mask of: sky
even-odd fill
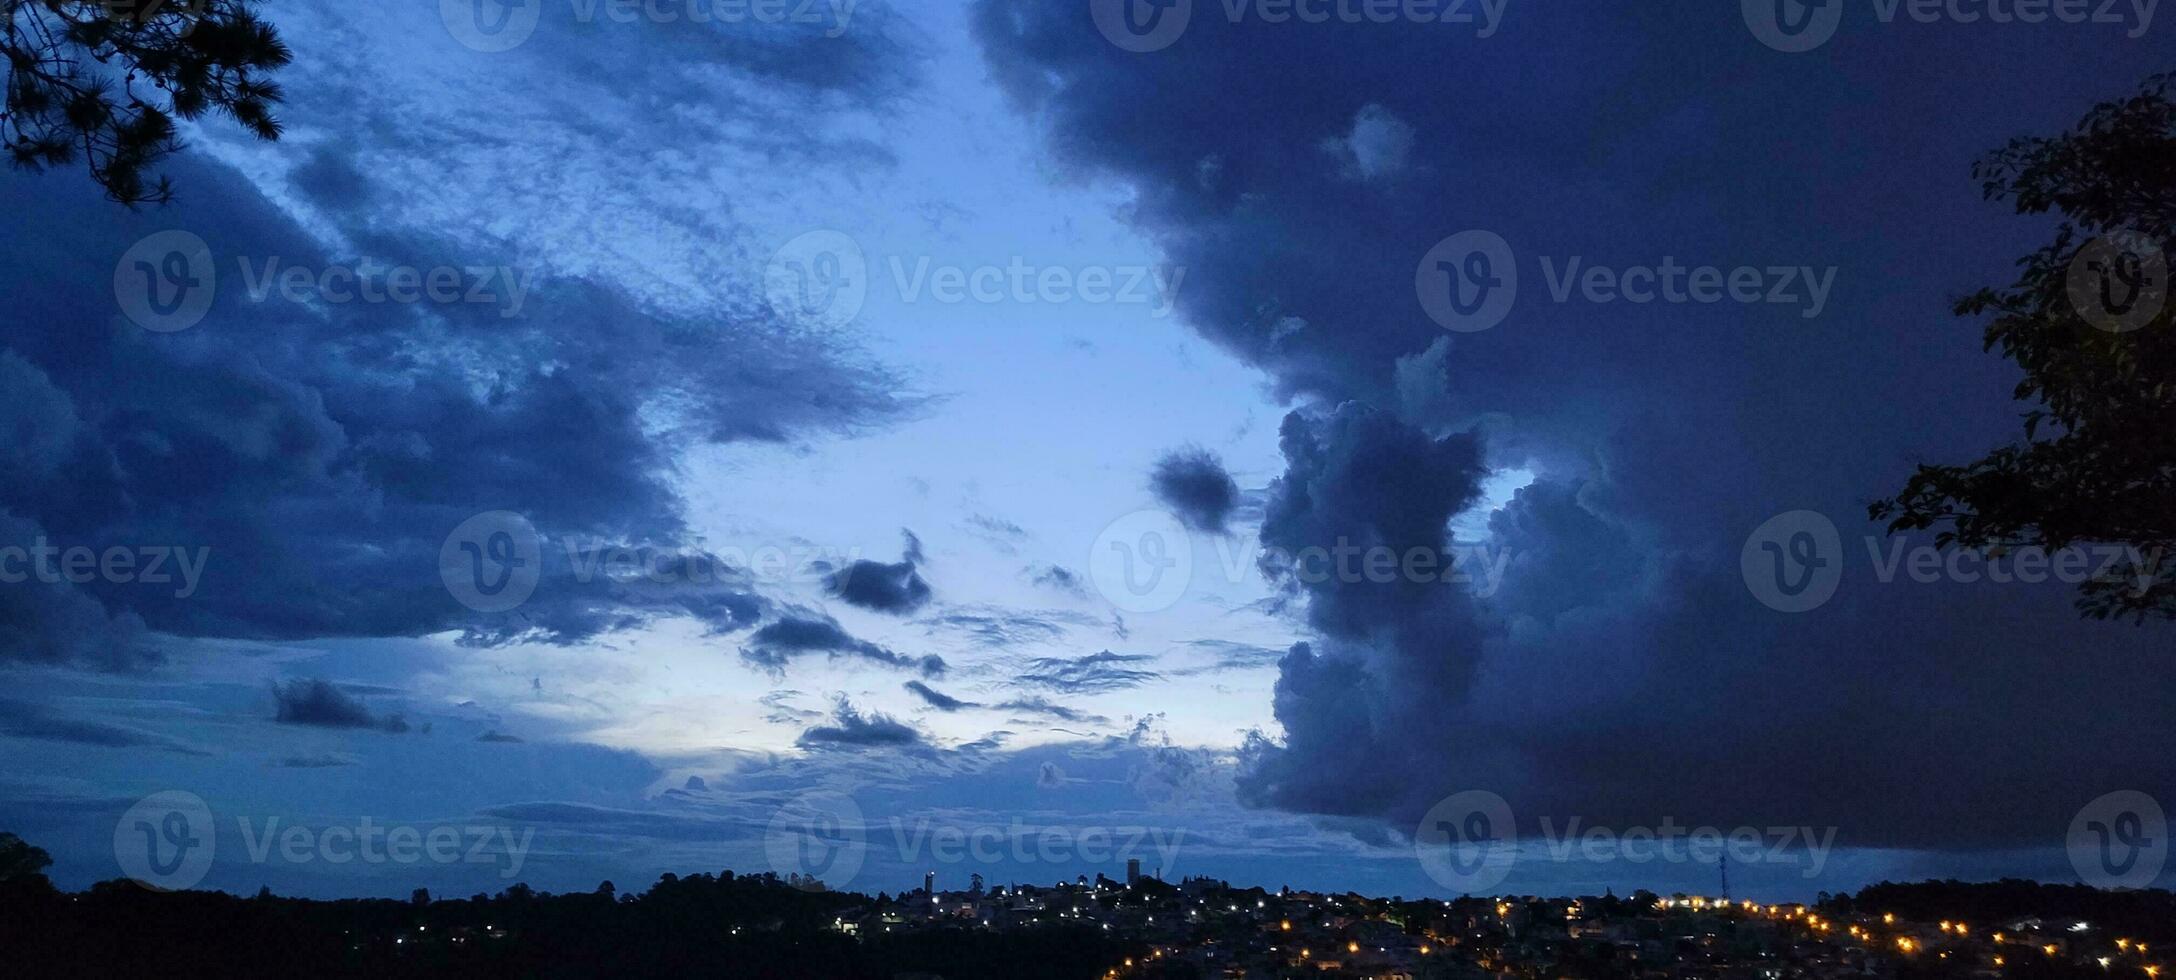
[[[189,126],[173,204],[130,212],[69,170],[1,176],[8,320],[0,353],[0,827],[48,850],[63,888],[109,879],[315,897],[637,887],[666,872],[809,873],[863,891],[1120,875],[1129,856],[1151,873],[1379,894],[1719,892],[1780,901],[1924,876],[2168,885],[2165,801],[2176,802],[2176,687],[2166,626],[2080,621],[2071,584],[1943,558],[1865,518],[1922,461],[1963,461],[2015,437],[2014,373],[1949,306],[2049,239],[2054,222],[1983,200],[1971,164],[2016,136],[2055,134],[2168,65],[2152,2],[2022,23],[2009,5],[1416,3],[1235,0],[760,3],[410,0],[265,9],[293,50],[277,144],[212,118]],[[76,573],[14,575],[43,548]]]

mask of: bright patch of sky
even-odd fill
[[[660,60],[643,77],[707,89],[647,97],[596,66],[635,44],[684,45],[700,25],[588,24],[573,55],[545,31],[517,51],[480,59],[448,39],[433,10],[398,7],[361,16],[327,7],[281,13],[298,53],[290,137],[274,148],[207,133],[206,150],[254,175],[307,219],[313,203],[296,190],[316,155],[364,146],[354,161],[380,186],[398,188],[377,221],[436,228],[559,274],[610,276],[661,307],[746,304],[761,292],[776,250],[811,232],[844,237],[861,262],[860,302],[829,322],[932,400],[908,422],[862,435],[767,446],[743,442],[688,452],[681,473],[692,528],[720,553],[900,559],[903,528],[921,537],[937,602],[908,618],[883,617],[826,597],[813,574],[765,582],[767,595],[828,612],[856,635],[917,657],[935,652],[955,668],[933,687],[966,700],[1001,702],[1023,694],[1008,682],[1023,660],[1112,652],[1169,659],[1146,686],[1064,698],[1064,704],[1115,725],[1163,711],[1170,736],[1185,744],[1234,747],[1245,730],[1268,725],[1273,658],[1217,671],[1196,640],[1283,648],[1294,632],[1248,606],[1265,592],[1251,561],[1251,528],[1194,543],[1202,575],[1173,609],[1122,616],[1084,578],[1090,544],[1113,520],[1155,505],[1145,479],[1157,455],[1185,441],[1219,451],[1244,487],[1263,487],[1280,469],[1275,427],[1284,410],[1267,395],[1265,378],[1194,335],[1171,308],[1187,277],[1120,221],[1128,189],[1059,180],[1049,171],[1031,123],[1005,104],[971,41],[963,8],[918,5],[910,27],[865,9],[857,26],[922,52],[921,75],[896,90],[804,96],[732,67]],[[790,689],[799,711],[825,711],[829,697],[913,720],[941,742],[970,742],[1006,718],[984,712],[932,713],[888,669],[811,657],[773,679],[738,662],[738,640],[670,623],[591,648],[466,650],[418,683],[443,683],[445,697],[512,696],[539,719],[574,725],[588,741],[657,754],[721,749],[790,752],[806,720],[760,699]],[[995,647],[941,621],[950,615],[1057,619],[1064,630]],[[1078,593],[1035,584],[1033,570],[1055,565],[1084,575]],[[581,709],[526,698],[540,674]],[[765,128],[784,117],[807,128],[802,140]],[[1029,742],[1073,737],[1048,728],[1020,733]]]

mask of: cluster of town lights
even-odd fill
[[[1749,901],[1738,902],[1694,896],[1658,899],[1657,908],[1725,911],[1737,908],[1756,915],[1764,915],[1786,921],[1802,921],[1810,931],[1822,934],[1831,933],[1836,923],[1800,906],[1765,905]],[[1963,921],[1943,920],[1938,923],[1938,929],[1945,934],[1965,939],[1972,935],[1969,925]],[[1911,936],[1898,936],[1893,939],[1895,947],[1904,954],[1916,954],[1925,950],[1925,943]],[[2115,941],[2118,952],[2143,957],[2148,953],[2148,944],[2119,938]],[[1872,930],[1855,924],[1846,926],[1846,933],[1854,939],[1871,944],[1881,942]],[[2159,964],[2141,964],[2141,971],[2151,980],[2158,980],[2162,970]],[[2049,943],[2039,947],[2046,957],[2056,957],[2061,951],[2059,944]],[[1884,913],[1879,919],[1884,926],[1896,927],[1899,918],[1893,913]],[[2094,961],[2105,969],[2113,969],[2117,957],[2101,956]],[[2003,932],[1992,934],[1993,943],[1999,947],[2010,940]],[[1996,954],[1993,958],[1993,966],[2002,967],[2008,963],[2005,957]],[[1498,912],[1501,916],[1508,911],[1509,905],[1498,904]],[[2070,931],[2084,931],[2085,924],[2081,923]],[[1945,951],[1939,955],[1946,959],[1949,954]]]
[[[1930,952],[1928,941],[1911,934],[1897,934],[1884,938],[1867,925],[1838,922],[1802,905],[1776,905],[1695,896],[1657,899],[1656,907],[1661,910],[1680,909],[1719,912],[1737,912],[1789,922],[1802,922],[1811,933],[1830,934],[1840,923],[1851,939],[1868,946],[1892,945],[1901,955],[1912,956]],[[1942,934],[1962,940],[1975,936],[1970,925],[1960,920],[1941,920],[1936,926]],[[2120,937],[2114,941],[2117,953],[2142,959],[2149,953],[2148,944]],[[1998,930],[1988,935],[1995,947],[2030,944]],[[1912,928],[1909,922],[1900,927],[1896,913],[1880,914],[1879,925],[1905,932]],[[1516,907],[1511,900],[1499,899],[1493,907],[1497,917],[1508,920]],[[2162,970],[2160,964],[2139,963],[2139,968],[2149,980],[2159,980]],[[2105,970],[2115,970],[2119,956],[2097,956],[2092,961]],[[2051,959],[2060,955],[2063,949],[2057,942],[2039,945],[2038,950]],[[1991,957],[1992,966],[1999,969],[2008,965],[2008,958],[1997,951]],[[1275,929],[1286,934],[1295,930],[1291,919],[1280,919]],[[1358,955],[1362,947],[1357,941],[1347,941],[1342,952]],[[1297,950],[1298,959],[1309,962],[1315,957],[1312,947]],[[1432,945],[1419,945],[1417,952],[1425,957],[1436,951]],[[2081,922],[2069,928],[2071,932],[2089,932],[2089,925]],[[1577,918],[1580,910],[1574,902],[1566,918]],[[1938,950],[1938,958],[1948,959],[1950,950]],[[1127,971],[1135,967],[1133,959],[1126,960]],[[1165,951],[1157,948],[1153,958],[1161,958]],[[1112,970],[1109,976],[1116,977],[1120,971]]]

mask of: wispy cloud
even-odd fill
[[[781,673],[798,657],[815,654],[853,658],[900,669],[916,670],[928,677],[943,676],[947,663],[940,657],[932,654],[916,658],[850,635],[833,618],[806,610],[797,610],[757,631],[749,637],[741,652],[742,659],[749,664],[774,673]]]
[[[1124,655],[1105,651],[1076,658],[1038,658],[1030,660],[1013,680],[1019,685],[1044,687],[1062,693],[1085,694],[1102,693],[1136,687],[1159,679],[1161,675],[1136,665],[1153,663],[1155,658],[1145,655]]]

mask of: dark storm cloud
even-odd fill
[[[1386,735],[1378,711],[1423,717],[1469,692],[1484,639],[1470,595],[1457,585],[1434,579],[1350,577],[1326,562],[1331,549],[1353,547],[1399,555],[1446,552],[1449,519],[1472,503],[1483,471],[1477,439],[1467,434],[1436,439],[1390,415],[1350,401],[1326,417],[1291,414],[1280,432],[1289,471],[1272,485],[1262,535],[1264,576],[1283,589],[1305,594],[1308,623],[1323,638],[1324,658],[1303,643],[1283,660],[1274,703],[1289,749],[1257,743],[1253,767],[1238,784],[1243,798],[1304,809],[1320,808],[1313,796],[1291,788],[1319,782],[1357,812],[1381,812],[1408,790],[1379,764],[1373,736]]]
[[[920,698],[930,706],[944,712],[954,712],[967,708],[980,707],[979,703],[966,701],[942,693],[919,681],[909,681],[904,685],[907,690]]]
[[[745,662],[774,673],[782,673],[795,658],[813,654],[856,658],[895,668],[915,670],[930,678],[942,676],[947,668],[944,659],[935,655],[915,658],[851,635],[830,617],[807,610],[792,610],[786,616],[759,629],[750,635],[740,654]]]
[[[409,732],[409,725],[398,715],[382,717],[376,715],[361,701],[329,682],[317,679],[297,679],[286,683],[274,683],[272,690],[276,705],[276,721],[281,724],[340,729],[374,729],[398,734]]]
[[[153,218],[113,207],[80,180],[11,181],[0,187],[0,204],[24,226],[45,229],[0,246],[11,275],[12,330],[0,342],[0,431],[25,433],[0,449],[0,546],[172,548],[208,554],[199,589],[98,580],[0,589],[0,658],[123,666],[154,658],[150,635],[260,639],[417,636],[452,630],[481,645],[524,639],[567,644],[671,616],[698,619],[716,633],[743,629],[761,620],[765,607],[740,574],[682,544],[681,499],[667,476],[684,446],[740,440],[779,441],[876,425],[907,405],[892,378],[843,343],[741,308],[697,316],[672,316],[600,279],[560,279],[421,233],[395,233],[355,219],[351,246],[383,267],[505,266],[529,281],[518,315],[506,316],[513,290],[501,282],[499,304],[301,304],[251,296],[241,262],[320,270],[358,260],[330,254],[235,173],[192,153],[174,165],[189,194]],[[542,537],[540,581],[531,600],[509,614],[478,614],[461,606],[440,581],[439,549],[461,522],[488,510],[522,514]],[[118,314],[112,270],[134,241],[176,227],[204,238],[219,281],[208,316],[170,335],[146,331]],[[658,556],[659,578],[578,575],[579,548],[630,547]]]
[[[1187,321],[1309,406],[1286,426],[1287,478],[1265,507],[1264,545],[1434,541],[1488,469],[1523,467],[1542,476],[1489,524],[1506,562],[1500,587],[1480,598],[1460,584],[1301,584],[1312,639],[1283,656],[1273,705],[1281,730],[1250,741],[1239,791],[1254,803],[1387,824],[1404,835],[1436,800],[1476,787],[1507,796],[1530,833],[1541,815],[1623,827],[1677,821],[1835,826],[1846,843],[1938,848],[2054,843],[2082,804],[2113,789],[2176,784],[2176,674],[2165,670],[2165,634],[2077,621],[2064,588],[1878,582],[1864,564],[1864,501],[1899,486],[1914,459],[1978,453],[2014,435],[2010,366],[1981,354],[1975,325],[1945,320],[1955,293],[2000,281],[2045,230],[1982,203],[1968,163],[2025,131],[2052,131],[2163,67],[2145,50],[2075,35],[1848,30],[1817,59],[1781,57],[1749,36],[1734,4],[1518,6],[1487,42],[1448,24],[1282,24],[1199,16],[1170,51],[1135,56],[1110,44],[1078,6],[980,0],[976,28],[993,74],[1042,130],[1061,166],[1130,187],[1129,219],[1188,270]],[[1838,286],[1821,320],[1772,305],[1556,301],[1544,272],[1575,256],[1591,267],[1834,265]],[[1797,618],[1762,608],[1739,578],[1738,551],[1763,520],[1802,507],[1836,520],[1854,566],[1833,603]],[[1472,228],[1510,241],[1523,282],[1511,315],[1490,331],[1449,336],[1427,317],[1415,268],[1436,244]],[[1430,468],[1435,486],[1385,463]]]
[[[895,615],[910,614],[928,603],[932,597],[932,589],[918,572],[918,566],[924,562],[920,541],[911,531],[905,531],[906,549],[902,562],[888,564],[867,560],[858,560],[827,575],[824,584],[831,594],[855,606]]]
[[[75,585],[63,581],[43,582],[28,578],[0,589],[0,655],[0,659],[46,663],[80,663],[117,670],[140,667],[161,659],[141,615],[125,609],[116,611]],[[0,513],[0,546],[30,547],[46,536],[41,526]],[[0,350],[0,375],[9,374],[12,355]],[[37,397],[34,389],[22,393]]]
[[[842,697],[835,707],[832,724],[812,727],[803,732],[796,743],[805,748],[829,747],[862,748],[918,747],[927,744],[917,730],[886,715],[874,712],[863,713]]]
[[[1145,655],[1122,655],[1104,651],[1095,654],[1074,658],[1037,658],[1030,660],[1014,678],[1014,682],[1022,685],[1045,687],[1062,693],[1091,694],[1132,688],[1158,679],[1160,674],[1133,665],[1152,663],[1155,658]]]
[[[1110,45],[1080,8],[981,0],[976,28],[993,74],[1019,106],[1035,114],[1061,163],[1132,184],[1141,193],[1129,214],[1202,284],[1180,298],[1193,322],[1214,342],[1270,370],[1283,390],[1338,398],[1389,391],[1395,362],[1443,335],[1414,302],[1414,267],[1433,244],[1456,231],[1485,227],[1524,242],[1538,215],[1569,215],[1555,226],[1575,231],[1601,218],[1609,229],[1668,235],[1682,228],[1657,221],[1644,198],[1620,189],[1665,180],[1657,195],[1726,174],[1748,190],[1793,186],[1782,172],[1737,166],[1713,131],[1788,135],[1796,121],[1755,97],[1718,105],[1709,75],[1758,65],[1778,91],[1793,88],[1795,70],[1748,40],[1736,12],[1673,5],[1608,8],[1545,6],[1511,11],[1504,32],[1484,43],[1448,24],[1322,24],[1299,30],[1251,19],[1197,18],[1171,52],[1137,57]],[[1627,370],[1602,372],[1621,384],[1665,356],[1642,338],[1596,337],[1563,324],[1546,326],[1560,353],[1584,342],[1597,365],[1622,354]],[[1496,344],[1476,344],[1461,374],[1487,382],[1487,394],[1517,395],[1543,366]],[[1366,180],[1352,180],[1346,156],[1356,132],[1408,133],[1398,167]],[[1596,139],[1607,145],[1608,166],[1647,168],[1603,182],[1587,171]],[[1481,410],[1531,414],[1552,392],[1530,392],[1513,402],[1490,401]],[[1441,100],[1443,90],[1490,93],[1486,101]],[[1648,90],[1636,101],[1618,95],[1628,75]],[[1654,46],[1624,46],[1626,36],[1657,39]]]
[[[1479,647],[1472,603],[1466,591],[1446,582],[1394,574],[1387,581],[1339,566],[1334,553],[1350,549],[1392,555],[1447,554],[1449,519],[1475,502],[1484,472],[1478,440],[1467,433],[1436,439],[1389,414],[1353,401],[1320,418],[1296,412],[1286,418],[1279,436],[1288,471],[1273,484],[1260,538],[1265,547],[1260,568],[1272,584],[1306,593],[1308,621],[1318,632],[1375,658],[1433,697],[1462,693]]]
[[[1190,447],[1167,453],[1156,462],[1151,475],[1151,486],[1157,497],[1176,514],[1188,528],[1218,534],[1226,531],[1227,522],[1240,501],[1239,488],[1219,457],[1205,449]]]

